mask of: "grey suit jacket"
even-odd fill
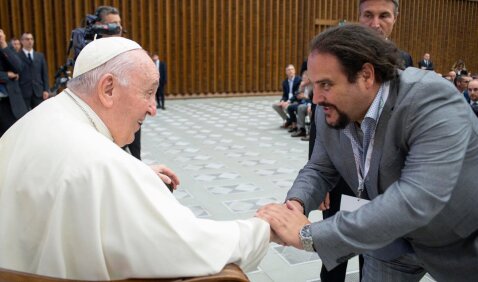
[[[313,224],[312,229],[314,244],[325,266],[330,269],[358,253],[370,253],[387,246],[398,239],[408,243],[425,264],[426,269],[439,281],[459,281],[478,277],[478,186],[476,179],[478,168],[478,121],[468,105],[451,84],[434,73],[413,68],[408,68],[391,81],[390,93],[377,125],[370,169],[365,181],[368,196],[372,201],[354,212],[339,212],[334,217]],[[333,188],[341,175],[355,193],[358,185],[356,169],[350,140],[339,130],[328,128],[321,107],[317,107],[316,116],[317,136],[312,157],[299,174],[286,198],[298,198],[303,201],[306,214],[317,208],[324,198],[326,192]]]

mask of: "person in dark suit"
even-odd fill
[[[161,109],[165,110],[165,100],[164,89],[167,82],[167,75],[166,64],[162,61],[159,60],[159,56],[155,53],[152,58],[155,64],[159,71],[160,75],[160,80],[158,88],[156,94],[157,108],[161,108]]]
[[[16,52],[20,52],[22,48],[22,47],[21,43],[19,39],[14,37],[10,41],[10,47],[12,47]]]
[[[4,31],[0,28],[0,137],[20,118],[27,112],[27,108],[23,99],[21,91],[18,84],[18,74],[22,67],[22,62],[17,55],[16,51],[12,48],[8,47]]]
[[[418,68],[426,70],[434,70],[433,62],[430,59],[430,55],[429,53],[425,53],[423,57],[423,60],[419,61],[418,66]]]
[[[312,40],[308,66],[309,77],[314,83],[314,100],[318,105],[316,115],[317,139],[311,159],[300,171],[287,195],[285,204],[269,204],[259,210],[255,215],[267,220],[278,237],[275,242],[318,253],[323,263],[329,270],[359,254],[364,254],[363,281],[420,281],[428,271],[436,281],[467,281],[478,276],[478,219],[476,177],[478,163],[478,121],[454,86],[434,73],[414,68],[400,69],[399,50],[392,42],[385,40],[364,26],[351,24],[329,29]],[[322,202],[327,191],[332,190],[341,177],[346,181],[357,197],[342,197],[343,208],[330,219],[311,223],[306,216]]]
[[[292,125],[290,118],[286,113],[286,111],[291,102],[294,97],[294,94],[298,92],[300,86],[301,78],[295,75],[296,73],[294,65],[290,64],[286,66],[286,74],[287,78],[282,82],[282,91],[283,89],[281,100],[278,102],[273,104],[272,107],[279,115],[283,119],[284,123],[281,127],[283,128],[287,128]]]
[[[30,33],[24,33],[21,37],[21,41],[23,48],[18,54],[23,62],[23,67],[20,72],[19,82],[25,103],[28,109],[33,109],[49,97],[49,89],[48,70],[46,61],[42,53],[34,51],[33,47],[34,43],[34,36]]]
[[[478,79],[472,79],[468,84],[468,93],[470,100],[470,104],[473,111],[478,118]]]

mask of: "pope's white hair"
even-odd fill
[[[123,53],[115,57],[98,67],[68,81],[67,87],[73,91],[89,95],[94,92],[94,89],[102,76],[109,73],[114,75],[122,86],[126,86],[129,85],[129,77],[132,71],[138,71],[136,67],[138,61],[131,57],[131,52],[146,52],[141,49],[135,49]]]

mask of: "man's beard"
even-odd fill
[[[331,128],[341,130],[339,129],[344,129],[350,122],[350,118],[344,113],[339,110],[334,106],[330,104],[326,103],[322,103],[324,104],[318,104],[323,107],[327,107],[333,109],[337,112],[338,116],[338,117],[337,121],[333,124],[331,124],[326,120],[327,125]]]

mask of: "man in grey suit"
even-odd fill
[[[260,209],[256,215],[267,220],[280,238],[280,243],[318,253],[326,267],[330,269],[357,254],[364,254],[363,281],[418,281],[428,272],[439,281],[474,281],[478,279],[478,190],[476,186],[476,171],[478,167],[478,120],[454,87],[433,72],[410,68],[400,72],[400,52],[393,43],[384,39],[365,26],[347,25],[328,30],[313,40],[308,61],[309,78],[314,84],[314,99],[319,106],[316,113],[317,139],[311,159],[300,172],[288,194],[286,204],[270,204]],[[342,198],[341,212],[323,221],[311,223],[305,215],[319,206],[328,191],[334,187],[341,176],[358,197]]]
[[[18,53],[23,62],[23,67],[19,75],[19,82],[22,93],[25,100],[25,103],[29,109],[33,109],[49,97],[49,89],[48,70],[46,61],[42,53],[34,51],[33,47],[34,43],[34,36],[30,33],[25,33],[21,36],[22,50]]]

